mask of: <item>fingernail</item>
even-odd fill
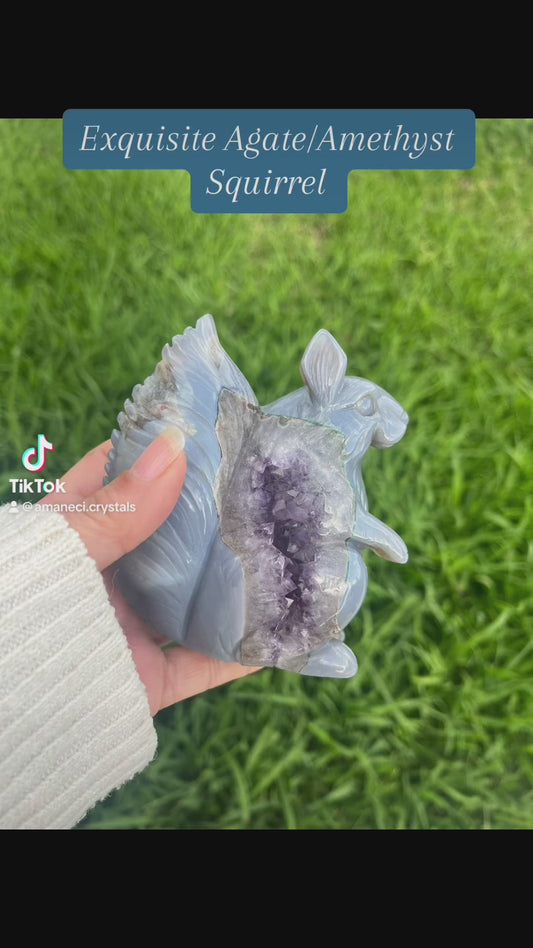
[[[185,444],[183,433],[177,428],[169,427],[148,446],[132,467],[132,472],[141,479],[147,481],[152,481],[159,477],[182,452]]]

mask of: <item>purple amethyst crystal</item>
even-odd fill
[[[216,431],[222,454],[215,490],[221,538],[240,560],[244,575],[246,609],[240,658],[245,664],[275,666],[300,671],[306,663],[308,654],[329,640],[343,638],[336,618],[345,592],[348,563],[347,541],[351,534],[355,513],[355,497],[344,470],[344,437],[335,430],[299,419],[290,419],[266,414],[234,392],[222,390]]]

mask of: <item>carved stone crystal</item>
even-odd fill
[[[305,386],[262,409],[244,376],[221,347],[212,317],[207,315],[164,348],[162,360],[143,385],[137,385],[118,418],[119,430],[113,431],[106,482],[131,466],[149,443],[169,425],[180,428],[186,439],[187,475],[180,499],[166,522],[145,542],[120,560],[115,579],[132,606],[159,633],[198,652],[246,665],[276,667],[315,676],[350,677],[358,671],[356,657],[344,641],[344,629],[358,611],[366,593],[367,575],[362,553],[367,548],[396,563],[407,561],[407,549],[398,534],[370,514],[361,472],[362,461],[370,445],[385,448],[401,440],[409,419],[399,404],[381,388],[362,378],[346,377],[346,355],[331,335],[323,329],[313,337],[300,363]]]

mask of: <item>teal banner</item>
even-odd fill
[[[343,213],[347,207],[347,177],[352,170],[403,169],[469,169],[475,165],[475,115],[470,109],[402,110],[329,110],[319,109],[255,110],[251,109],[117,110],[70,109],[63,116],[64,165],[70,169],[171,169],[188,171],[191,177],[191,208],[197,213]]]

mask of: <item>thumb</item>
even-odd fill
[[[186,472],[186,461],[183,435],[178,429],[168,428],[149,445],[131,468],[125,471],[109,484],[84,499],[84,510],[65,514],[67,521],[79,534],[91,556],[101,570],[132,550],[154,533],[170,514],[180,495]]]

